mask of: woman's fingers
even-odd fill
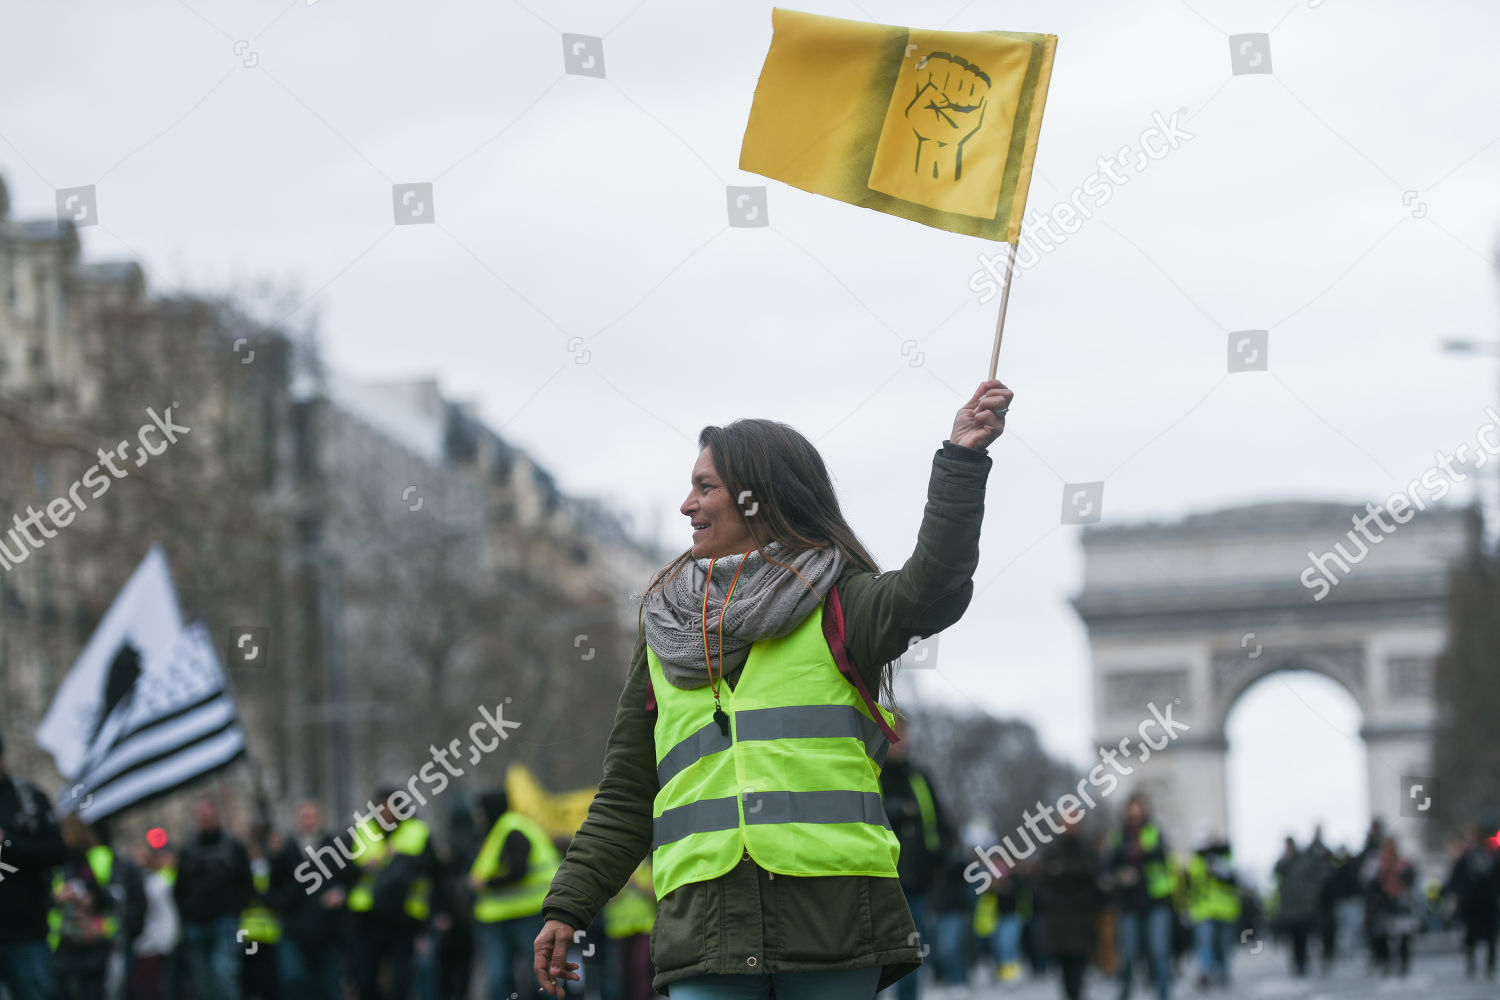
[[[987,412],[1008,407],[1015,394],[1000,382],[985,383],[991,387],[979,395],[974,405],[977,412]]]
[[[559,980],[563,979],[578,980],[578,964],[566,962],[567,950],[572,939],[572,929],[564,923],[549,921],[534,943],[534,970],[542,991],[557,997],[565,997],[565,992]]]

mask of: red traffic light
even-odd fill
[[[148,830],[146,837],[148,845],[153,849],[160,850],[167,846],[169,841],[169,837],[165,829],[159,827]]]

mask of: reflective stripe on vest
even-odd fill
[[[470,875],[481,882],[496,876],[510,874],[501,868],[503,844],[512,832],[520,831],[530,843],[526,874],[520,882],[493,889],[482,888],[477,891],[473,915],[478,922],[491,923],[539,914],[555,873],[560,865],[560,856],[544,830],[531,819],[512,810],[503,814],[489,832],[471,868]]]
[[[746,852],[767,871],[797,876],[854,875],[895,877],[898,846],[882,804],[878,779],[887,744],[859,693],[839,672],[822,631],[821,606],[785,637],[754,642],[734,690],[720,686],[721,705],[729,718],[730,737],[725,737],[712,720],[714,703],[710,687],[679,689],[667,680],[655,650],[646,651],[657,704],[655,740],[660,787],[653,804],[653,884],[658,900],[682,884],[716,878],[733,868]],[[879,708],[888,725],[894,717]]]
[[[882,767],[889,744],[873,720],[851,705],[799,705],[791,707],[741,710],[735,734],[740,741],[794,738],[825,738],[852,737],[862,742],[868,755]],[[713,720],[709,722],[670,750],[658,764],[659,785],[664,786],[676,775],[699,759],[730,748],[730,740]]]
[[[347,908],[354,912],[368,912],[373,908],[374,879],[397,854],[419,856],[425,849],[431,831],[426,823],[418,819],[409,819],[401,822],[388,834],[372,819],[367,819],[357,834],[353,860],[361,869],[359,880],[347,896]],[[413,880],[404,904],[406,914],[416,920],[425,920],[430,912],[431,882],[424,874]]]

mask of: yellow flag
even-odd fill
[[[742,146],[739,167],[816,193],[946,230],[1012,243],[1018,240],[1056,44],[1056,36],[1032,33],[927,31],[826,17],[777,8],[773,10],[773,38],[756,90]]]
[[[572,837],[582,824],[592,800],[597,791],[597,787],[579,789],[555,794],[549,792],[523,764],[510,764],[506,769],[505,786],[510,807],[538,823],[550,837]]]

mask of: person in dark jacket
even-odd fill
[[[47,940],[53,869],[64,862],[67,852],[55,814],[47,797],[31,783],[6,773],[3,739],[0,735],[0,989],[8,991],[12,1000],[50,1000],[52,988]]]
[[[1318,857],[1309,851],[1299,850],[1292,837],[1286,837],[1282,856],[1275,865],[1274,873],[1277,883],[1277,908],[1275,920],[1277,927],[1289,937],[1292,951],[1292,969],[1295,976],[1305,976],[1308,968],[1309,939],[1316,929],[1323,881],[1326,873]]]
[[[603,781],[546,897],[533,967],[543,991],[562,997],[564,982],[580,978],[566,956],[572,942],[650,853],[658,910],[652,941],[656,988],[687,999],[716,996],[734,985],[787,1000],[869,997],[921,964],[919,940],[895,870],[899,849],[879,799],[879,757],[892,715],[875,697],[914,637],[927,637],[957,622],[972,597],[990,445],[999,435],[1013,393],[998,381],[987,381],[958,409],[949,438],[935,456],[916,550],[899,571],[881,573],[842,514],[826,465],[811,442],[787,425],[755,419],[704,428],[682,511],[693,527],[692,547],[657,573],[641,598],[641,632],[605,753]],[[734,764],[749,766],[756,780],[739,780]]]
[[[1454,862],[1442,891],[1455,899],[1457,915],[1464,925],[1464,947],[1466,975],[1472,978],[1476,972],[1476,950],[1482,943],[1485,947],[1485,975],[1492,980],[1496,974],[1496,959],[1497,935],[1500,931],[1500,866],[1493,842],[1485,837],[1478,824],[1469,824],[1465,831],[1464,848]]]
[[[278,946],[279,971],[285,996],[299,1000],[341,1000],[343,994],[341,982],[347,894],[356,874],[352,866],[330,866],[330,879],[319,880],[311,893],[294,877],[298,867],[312,857],[337,857],[334,836],[325,828],[321,809],[317,803],[307,799],[297,805],[295,834],[288,838],[272,862],[268,900],[281,919],[282,936]]]
[[[241,914],[255,894],[252,871],[247,849],[222,828],[218,809],[212,798],[197,799],[192,808],[197,837],[181,851],[174,896],[181,920],[188,978],[197,997],[209,1000],[240,1000],[240,965],[244,947],[237,938]]]
[[[901,885],[921,941],[933,941],[933,927],[929,917],[929,895],[941,873],[946,851],[952,841],[953,833],[932,782],[908,757],[906,724],[899,721],[894,728],[901,740],[890,747],[880,777],[882,796],[887,816],[900,846],[897,868]],[[918,977],[915,972],[901,979],[897,987],[897,1000],[915,1000],[918,996]]]
[[[1320,871],[1320,886],[1318,904],[1317,931],[1320,943],[1321,970],[1324,975],[1330,974],[1337,952],[1337,919],[1336,910],[1339,881],[1337,876],[1338,860],[1333,851],[1323,842],[1321,826],[1316,826],[1307,851],[1317,861]]]
[[[1042,925],[1041,946],[1043,953],[1055,959],[1060,969],[1063,993],[1067,1000],[1082,1000],[1085,970],[1097,944],[1096,935],[1099,915],[1104,903],[1097,857],[1077,829],[1077,824],[1064,821],[1064,833],[1042,853],[1036,877],[1036,892],[1048,916]]]

